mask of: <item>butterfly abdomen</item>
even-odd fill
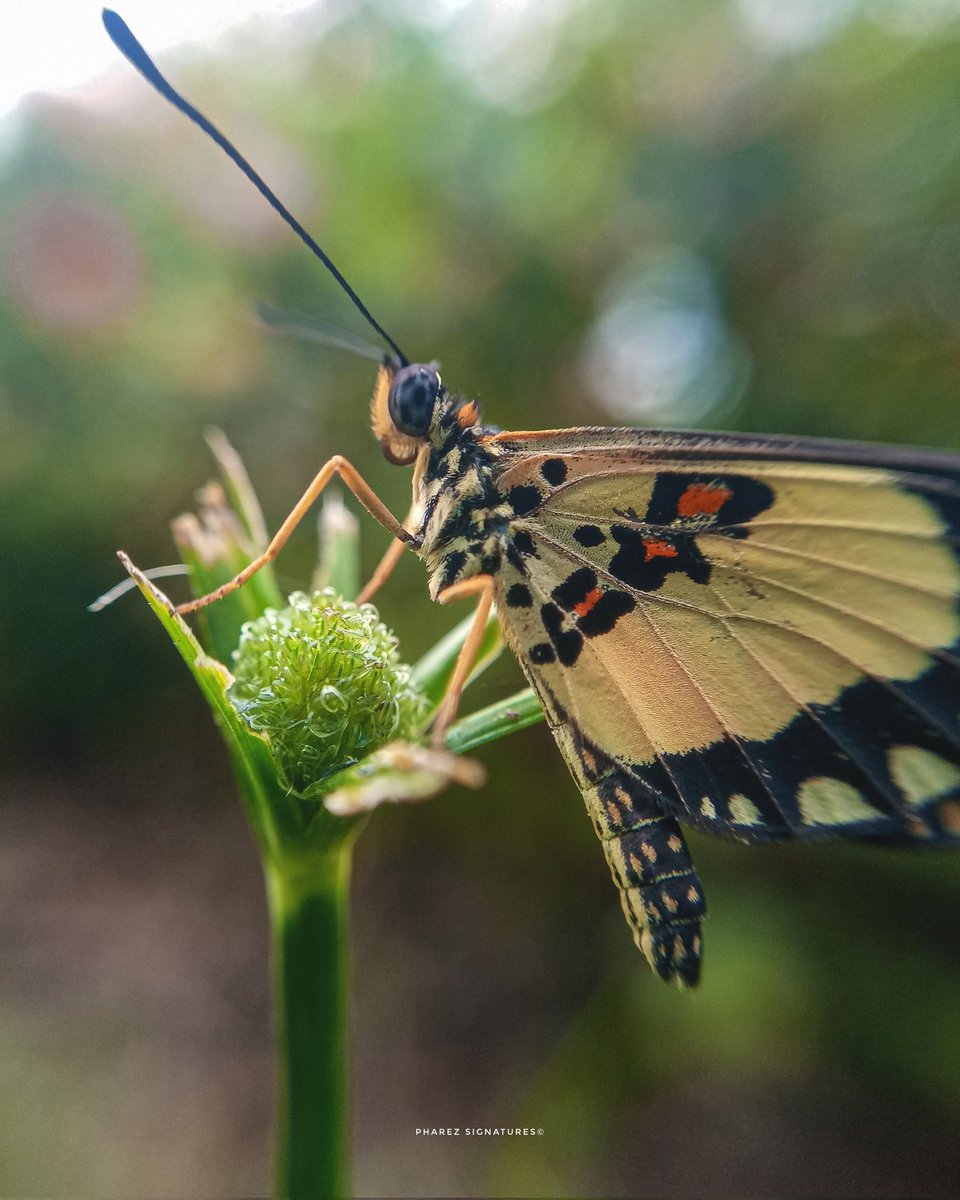
[[[619,767],[609,767],[594,783],[585,778],[581,787],[615,883],[619,890],[622,907],[635,942],[660,977],[691,986],[698,982],[700,973],[701,919],[707,914],[703,890],[677,820],[668,816],[638,786],[637,780]]]
[[[621,904],[635,941],[654,970],[664,979],[693,986],[700,980],[701,919],[707,913],[702,886],[691,860],[678,823],[673,818],[661,816],[643,819],[635,828],[601,840],[615,885],[620,889]]]
[[[635,942],[660,978],[693,987],[699,982],[702,944],[701,922],[706,913],[705,896],[678,822],[662,810],[655,794],[635,775],[603,754],[598,747],[586,742],[570,719],[558,709],[555,699],[541,692],[549,723],[582,795],[601,843]]]

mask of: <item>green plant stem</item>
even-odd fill
[[[276,1158],[276,1194],[289,1200],[339,1200],[349,1192],[348,1151],[348,968],[347,909],[352,836],[303,861],[268,863],[266,873],[274,956],[276,1044],[278,1068],[278,1113]]]

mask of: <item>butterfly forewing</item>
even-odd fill
[[[661,828],[657,819],[677,817],[709,831],[750,841],[834,835],[934,843],[960,838],[960,687],[957,530],[960,525],[960,490],[955,459],[905,454],[910,470],[896,470],[892,452],[816,443],[817,461],[806,444],[773,439],[584,430],[496,437],[498,490],[515,513],[497,591],[502,620],[589,805],[638,939],[661,974],[694,977],[702,898],[676,827]],[[665,904],[664,881],[683,877],[697,895],[678,915]]]

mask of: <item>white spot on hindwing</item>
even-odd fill
[[[894,781],[909,804],[921,804],[947,794],[960,786],[960,767],[935,753],[917,746],[898,745],[890,748],[888,755],[889,770]]]
[[[744,795],[737,793],[730,797],[728,804],[731,819],[735,824],[748,826],[759,825],[763,823],[761,815],[756,806]]]
[[[869,804],[857,789],[845,781],[825,776],[820,776],[806,779],[798,788],[797,800],[801,818],[807,825],[845,825],[878,818],[881,814]]]

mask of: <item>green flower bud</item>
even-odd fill
[[[380,621],[371,605],[357,606],[328,589],[311,595],[293,593],[285,610],[268,608],[262,616],[244,625],[234,659],[235,680],[228,694],[250,728],[268,735],[282,785],[303,797],[322,795],[327,789],[326,780],[391,740],[416,735],[426,711],[426,702],[410,683],[410,669],[398,660],[396,638]]]

